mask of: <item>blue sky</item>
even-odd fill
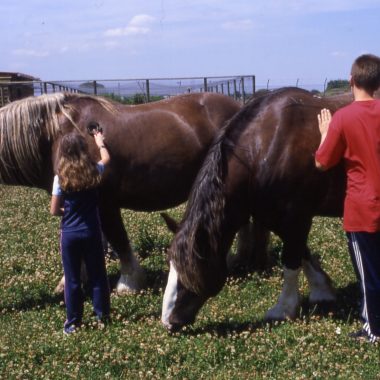
[[[359,54],[368,53],[380,55],[379,31],[380,9],[380,0],[158,0],[0,0],[0,71],[17,71],[38,77],[44,80],[75,80],[207,76],[255,74],[258,85],[269,82],[285,85],[299,83],[323,83],[325,79],[346,79],[352,62]]]

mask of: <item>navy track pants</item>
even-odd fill
[[[361,313],[364,323],[363,327],[368,333],[370,340],[374,340],[376,337],[380,337],[380,232],[373,233],[363,232],[347,232],[349,250],[353,263],[356,274],[360,282],[362,296]]]
[[[84,298],[82,290],[81,277],[81,265],[83,260],[87,271],[89,288],[91,292],[93,310],[99,319],[108,318],[110,313],[110,293],[102,244],[101,233],[87,230],[73,232],[61,231],[61,247],[62,259],[65,277],[65,288],[64,290],[67,318],[64,326],[77,325],[81,323],[83,315],[83,308]]]

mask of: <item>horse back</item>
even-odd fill
[[[98,122],[103,128],[106,143],[112,156],[110,167],[105,177],[105,184],[115,199],[121,206],[137,210],[157,210],[174,206],[186,200],[192,184],[207,152],[217,132],[240,108],[240,104],[234,100],[221,94],[201,93],[197,94],[188,94],[142,105],[128,106],[113,104],[108,109],[97,103],[95,99],[73,98],[72,108],[78,110],[75,122],[83,129],[92,121]]]
[[[350,101],[319,98],[306,91],[294,88],[287,88],[267,95],[258,99],[253,99],[233,120],[231,124],[235,124],[226,135],[226,140],[234,143],[233,153],[230,157],[229,166],[234,168],[233,172],[238,166],[241,173],[245,173],[245,181],[249,184],[251,201],[250,206],[253,211],[265,216],[270,223],[283,217],[288,212],[316,215],[337,216],[342,214],[345,186],[345,176],[343,166],[339,165],[333,169],[322,173],[316,169],[314,155],[320,143],[320,134],[318,126],[317,116],[322,108],[329,108],[333,112]]]

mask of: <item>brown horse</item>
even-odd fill
[[[175,330],[194,321],[196,314],[209,297],[215,296],[224,285],[227,274],[226,255],[236,231],[252,216],[256,222],[279,236],[283,242],[282,262],[284,267],[284,286],[277,304],[267,312],[266,317],[270,319],[292,318],[296,316],[300,300],[298,285],[298,272],[303,268],[310,287],[310,302],[334,301],[335,296],[330,279],[311,256],[307,246],[307,239],[314,215],[335,217],[342,215],[345,186],[345,173],[342,165],[323,173],[315,169],[314,154],[320,142],[317,115],[322,108],[329,108],[332,112],[352,101],[351,95],[329,98],[319,98],[304,90],[293,88],[285,88],[253,99],[221,130],[207,156],[193,186],[184,217],[169,250],[170,270],[162,306],[162,322],[168,329]]]
[[[105,236],[120,257],[121,269],[121,277],[117,286],[118,291],[138,290],[141,286],[143,274],[140,265],[132,252],[131,246],[121,218],[120,208],[128,208],[133,210],[152,211],[176,206],[187,199],[191,186],[217,130],[240,109],[240,105],[231,98],[219,94],[203,93],[179,96],[157,102],[136,106],[126,106],[114,103],[102,98],[75,94],[58,93],[22,100],[12,103],[0,109],[0,183],[12,185],[22,185],[36,187],[51,192],[55,163],[55,153],[61,136],[74,130],[86,136],[94,159],[99,160],[99,154],[93,139],[87,132],[87,127],[96,122],[103,128],[105,140],[111,155],[111,162],[105,172],[100,191],[100,215]]]

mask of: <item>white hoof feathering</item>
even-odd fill
[[[58,294],[62,294],[64,292],[65,278],[64,276],[63,276],[58,284],[55,289],[54,292]]]
[[[298,286],[298,280],[300,269],[293,270],[284,268],[284,282],[282,291],[280,296],[276,305],[267,311],[265,318],[269,320],[274,320],[295,319],[298,313],[300,304],[300,296]]]
[[[310,303],[335,302],[336,300],[335,290],[332,284],[331,280],[328,276],[322,269],[316,259],[312,259],[312,261],[303,261],[303,270],[308,282],[310,291],[309,299]]]
[[[135,261],[132,266],[132,270],[129,271],[129,273],[121,273],[120,278],[117,285],[116,290],[118,294],[131,293],[135,293],[141,290],[145,287],[145,282],[146,280],[144,271],[141,267],[137,261]]]

